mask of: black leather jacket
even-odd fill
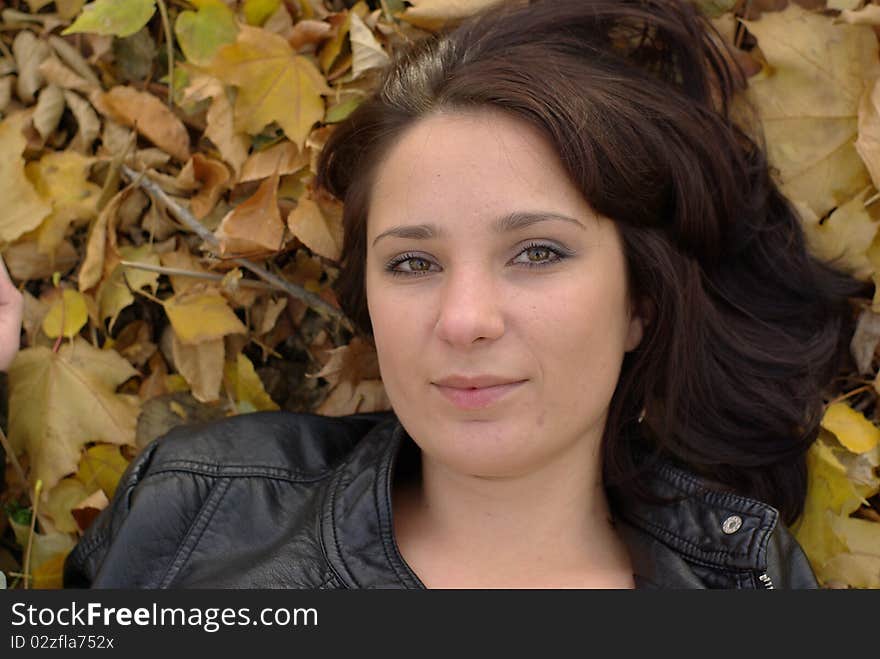
[[[392,531],[391,475],[418,462],[419,450],[392,412],[335,417],[279,412],[240,415],[209,424],[182,426],[148,445],[123,475],[111,504],[99,516],[67,558],[64,573],[64,587],[141,588],[424,588],[398,551]],[[685,471],[664,463],[651,472],[650,489],[663,496],[684,496],[679,502],[654,504],[631,501],[614,504],[615,524],[631,555],[637,588],[816,588],[816,580],[802,551],[780,520],[777,510],[761,502],[712,489]]]

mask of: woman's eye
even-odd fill
[[[545,244],[531,244],[526,246],[522,250],[512,262],[529,267],[540,267],[550,265],[560,261],[569,256],[570,252],[558,247]],[[404,254],[387,263],[386,270],[393,275],[418,276],[429,273],[433,263],[427,259],[414,254]],[[524,260],[519,258],[524,256]]]

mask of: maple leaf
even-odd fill
[[[19,114],[9,117],[0,123],[0,199],[4,199],[3,212],[0,216],[0,241],[12,242],[26,232],[36,228],[52,210],[51,205],[40,196],[26,176],[22,156],[26,141],[21,131],[25,116]]]
[[[877,39],[870,27],[856,25],[836,24],[828,17],[808,12],[793,3],[782,12],[764,13],[759,21],[743,21],[756,38],[770,69],[750,80],[748,95],[758,108],[763,124],[770,162],[778,169],[783,191],[794,200],[805,202],[819,218],[850,198],[871,182],[855,148],[860,100],[867,81],[880,74]]]
[[[331,94],[322,75],[308,58],[295,54],[284,38],[259,28],[242,26],[236,43],[221,47],[208,70],[215,77],[238,88],[234,111],[236,128],[253,135],[260,133],[271,122],[276,121],[292,141],[302,148],[313,125],[322,119],[324,114],[324,103],[321,95]]]
[[[197,12],[189,11],[180,12],[175,22],[175,32],[179,44],[188,62],[199,65],[208,65],[220,47],[235,41],[239,29],[234,14],[228,6],[219,0],[211,0],[206,2],[201,2]]]
[[[39,346],[25,349],[18,354],[9,371],[10,393],[10,408],[16,412],[10,418],[9,439],[16,452],[27,451],[31,461],[32,479],[43,479],[45,489],[49,490],[65,476],[77,470],[83,444],[99,441],[117,444],[134,444],[138,404],[129,397],[115,394],[116,387],[137,373],[132,366],[114,351],[99,350],[80,338],[75,338],[72,343],[63,345],[57,353],[45,347]]]

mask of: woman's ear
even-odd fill
[[[628,331],[625,343],[625,351],[628,352],[635,349],[640,343],[643,337],[645,329],[654,319],[655,311],[653,303],[648,298],[643,298],[638,301],[633,303],[630,308],[630,317]]]

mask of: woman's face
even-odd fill
[[[403,134],[379,166],[368,215],[366,283],[368,304],[383,382],[391,403],[403,426],[426,454],[447,467],[466,474],[493,477],[522,475],[555,460],[597,449],[625,351],[635,348],[642,337],[642,321],[630,310],[621,238],[613,221],[597,215],[569,179],[551,144],[532,126],[493,109],[463,113],[439,114],[420,120]],[[499,381],[519,384],[477,389],[460,388]],[[478,381],[446,381],[457,376]]]

